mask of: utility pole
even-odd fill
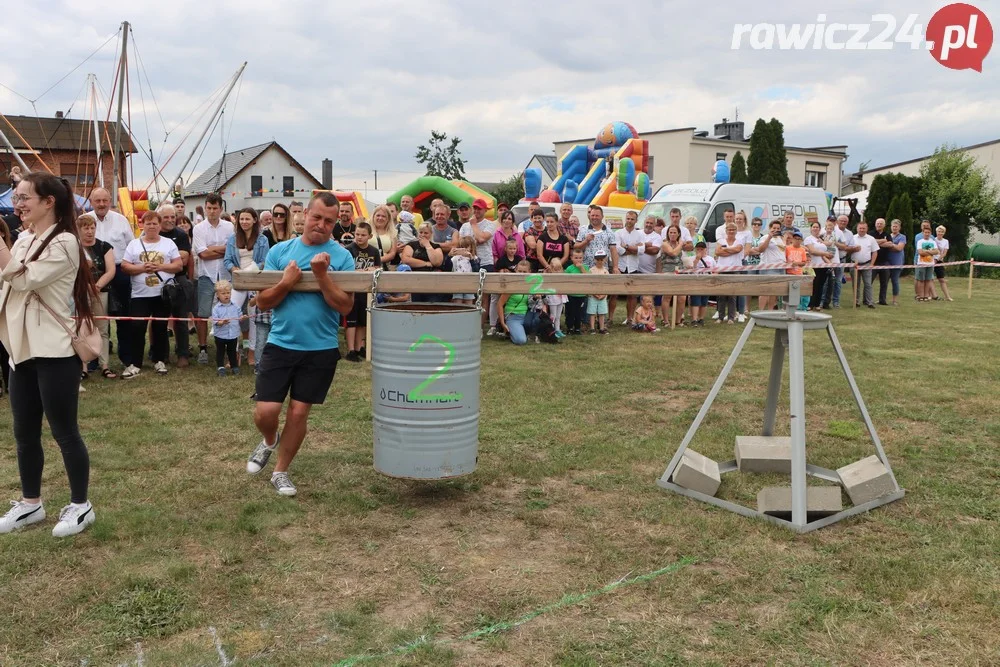
[[[377,192],[378,189],[378,185],[377,176],[378,171],[377,169],[372,171],[374,171],[374,188]]]
[[[122,22],[122,47],[119,66],[119,75],[117,109],[117,122],[112,156],[113,164],[112,187],[111,197],[113,207],[118,209],[118,186],[119,158],[121,150],[121,128],[127,64],[127,43],[130,26],[129,22]]]

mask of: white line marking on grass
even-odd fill
[[[137,642],[135,645],[135,648],[137,656],[137,667],[144,667],[144,655],[141,643]]]
[[[230,661],[222,646],[221,641],[214,626],[210,626],[209,631],[213,638],[215,646],[221,662],[222,667],[228,667],[233,664],[236,660]]]

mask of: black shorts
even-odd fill
[[[354,298],[354,304],[352,309],[346,317],[346,326],[351,327],[367,327],[367,293],[355,293]]]
[[[934,274],[937,279],[945,279],[945,267],[938,265],[934,265]]]
[[[333,380],[340,355],[339,348],[314,351],[303,351],[287,349],[271,343],[267,343],[259,360],[259,367],[255,385],[257,402],[283,403],[290,392],[292,400],[315,405],[323,404]]]

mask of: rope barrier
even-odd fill
[[[872,266],[867,264],[847,263],[831,263],[820,265],[808,265],[800,267],[790,263],[776,263],[752,265],[742,265],[718,267],[707,269],[682,269],[675,272],[679,274],[733,273],[743,273],[777,269],[805,268],[855,268],[859,271],[926,268],[965,265],[973,264],[977,266],[1000,266],[1000,264],[992,264],[971,260],[944,262],[931,264],[881,265]]]

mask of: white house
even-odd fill
[[[275,141],[226,153],[191,183],[184,187],[184,197],[187,210],[193,212],[196,206],[203,206],[206,195],[214,192],[222,195],[225,210],[231,212],[250,207],[260,210],[271,208],[275,203],[282,202],[287,204],[294,200],[304,201],[309,199],[313,190],[323,189],[323,184],[317,179]]]

